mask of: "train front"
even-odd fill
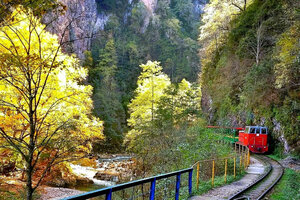
[[[268,151],[268,143],[267,139],[268,135],[268,130],[266,127],[254,126],[246,126],[245,130],[239,132],[239,143],[243,145],[248,146],[249,150],[254,153],[264,153]]]

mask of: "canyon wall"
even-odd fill
[[[64,15],[60,15],[55,13],[49,13],[44,17],[43,22],[48,25],[47,30],[58,35],[60,39],[63,37],[63,49],[70,54],[75,53],[79,58],[83,59],[83,54],[85,50],[89,50],[91,45],[91,40],[99,30],[103,29],[105,24],[109,20],[109,15],[97,11],[97,5],[95,0],[60,0],[67,8],[67,9]]]
[[[92,38],[96,37],[99,30],[103,30],[111,15],[116,13],[112,13],[113,11],[109,10],[105,10],[105,8],[100,8],[98,4],[99,4],[100,0],[61,0],[59,1],[65,5],[67,9],[64,15],[54,13],[56,12],[48,13],[43,19],[43,23],[48,24],[47,30],[53,33],[58,35],[61,40],[62,36],[64,38],[62,40],[64,44],[63,48],[65,52],[72,54],[76,54],[80,59],[84,59],[84,51],[90,50]],[[118,14],[123,16],[123,21],[125,25],[127,22],[127,18],[130,16],[132,7],[137,3],[142,2],[146,8],[146,12],[144,16],[144,23],[141,28],[141,32],[144,33],[149,25],[150,20],[155,14],[155,10],[158,4],[158,0],[139,0],[135,1],[131,0],[126,1],[124,0],[123,4],[125,3],[128,9],[125,10],[124,13],[118,13]],[[200,19],[200,15],[207,0],[193,0],[193,11],[196,17]]]

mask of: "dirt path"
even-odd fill
[[[45,187],[42,196],[38,199],[41,200],[57,200],[71,196],[76,195],[83,193],[82,191],[75,190],[73,189],[63,188]]]
[[[247,174],[241,179],[240,180],[224,186],[215,188],[200,196],[194,196],[189,199],[192,200],[216,200],[225,199],[234,194],[242,189],[247,187],[250,183],[254,182],[259,176],[259,175],[263,173],[265,168],[258,160],[252,157],[251,156],[250,165],[247,170]]]

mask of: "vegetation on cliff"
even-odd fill
[[[300,129],[299,108],[300,59],[299,32],[300,27],[299,16],[299,1],[289,1],[261,0],[249,1],[244,7],[244,1],[235,1],[241,3],[238,7],[227,1],[212,0],[205,8],[208,12],[203,15],[204,24],[201,28],[201,33],[199,39],[202,46],[200,53],[202,60],[202,67],[201,80],[203,96],[203,104],[210,118],[210,123],[217,123],[227,125],[264,125],[270,128],[273,137],[289,144],[295,151],[299,152],[298,146]],[[227,6],[233,9],[222,9]],[[223,18],[215,17],[222,14]]]
[[[285,149],[291,147],[294,152],[299,153],[300,112],[300,66],[300,3],[296,0],[212,0],[205,6],[202,20],[199,19],[200,11],[194,8],[195,3],[207,2],[198,0],[159,0],[152,8],[138,0],[129,1],[115,0],[96,1],[99,14],[109,18],[103,29],[93,35],[90,51],[84,53],[85,57],[81,62],[73,55],[67,55],[68,48],[62,48],[80,38],[73,38],[72,20],[78,20],[77,15],[67,24],[69,31],[62,31],[60,42],[57,36],[46,31],[48,24],[41,24],[40,19],[46,14],[62,14],[68,8],[56,1],[17,1],[5,0],[0,3],[0,152],[1,161],[0,166],[23,169],[25,173],[27,199],[31,200],[36,189],[47,178],[68,176],[71,172],[65,162],[87,157],[90,153],[127,151],[136,154],[139,174],[143,176],[165,172],[189,166],[199,159],[224,156],[230,153],[230,148],[216,142],[217,136],[204,128],[207,124],[217,124],[229,126],[240,125],[266,125],[271,131],[271,136],[285,144]],[[68,41],[62,37],[66,34],[70,36]],[[80,161],[90,164],[88,159]]]

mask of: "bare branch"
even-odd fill
[[[237,4],[233,2],[230,4],[232,5],[239,9],[241,12],[245,10]]]
[[[17,153],[20,153],[23,158],[27,161],[28,161],[28,158],[19,147],[18,145],[14,143],[10,137],[10,135],[9,137],[1,126],[0,129],[0,133],[5,140],[19,152]]]

